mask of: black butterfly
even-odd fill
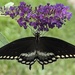
[[[60,59],[67,58],[74,58],[75,56],[75,46],[62,40],[56,38],[50,37],[40,37],[40,34],[37,32],[35,35],[35,37],[29,37],[20,39],[12,42],[6,45],[1,48],[0,49],[0,59],[12,59],[10,60],[14,59],[19,60],[17,61],[23,64],[29,65],[29,69],[31,69],[31,65],[32,65],[36,62],[34,61],[38,61],[42,66],[42,69],[44,69],[44,65],[50,63],[55,62],[57,59],[62,58]]]

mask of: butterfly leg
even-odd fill
[[[44,68],[44,64],[42,64],[42,71]]]
[[[30,63],[29,68],[31,71],[31,66],[32,66]]]

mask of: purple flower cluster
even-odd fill
[[[58,27],[58,28],[62,27],[62,26],[65,22],[66,20],[70,20],[70,19],[72,15],[72,13],[67,11],[69,10],[69,7],[68,6],[64,6],[63,4],[50,5],[48,2],[47,5],[43,6],[44,5],[38,5],[40,6],[36,7],[35,8],[33,11],[31,5],[28,5],[24,2],[20,2],[20,5],[16,7],[17,6],[13,6],[8,9],[10,10],[6,10],[5,14],[8,15],[10,15],[11,18],[17,18],[17,21],[19,25],[24,27],[26,29],[28,25],[27,26],[27,22],[30,26],[33,26],[33,28],[38,30],[41,31],[48,31],[50,27],[51,28]]]

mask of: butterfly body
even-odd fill
[[[10,60],[14,59],[19,60],[17,61],[23,64],[29,65],[29,69],[31,69],[31,65],[32,65],[36,62],[34,61],[38,61],[42,66],[42,69],[44,69],[44,65],[50,63],[54,62],[55,61],[59,58],[71,58],[75,57],[75,46],[62,40],[56,38],[50,37],[40,37],[40,35],[41,34],[37,33],[36,32],[35,37],[28,37],[20,39],[19,39],[8,44],[0,48],[0,59],[12,59]]]

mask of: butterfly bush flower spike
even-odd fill
[[[36,7],[35,8],[33,11],[31,5],[28,5],[24,2],[20,2],[20,5],[18,6],[12,6],[9,8],[10,9],[5,11],[5,15],[10,15],[10,17],[14,19],[16,18],[18,19],[16,19],[19,25],[24,27],[25,29],[29,26],[26,24],[28,24],[33,27],[33,28],[38,30],[41,31],[48,31],[50,27],[51,28],[58,27],[58,28],[62,27],[63,23],[64,25],[66,20],[70,20],[70,19],[72,15],[72,13],[67,11],[69,10],[69,7],[68,6],[64,6],[63,4],[50,5],[48,2],[46,5],[40,5]]]

